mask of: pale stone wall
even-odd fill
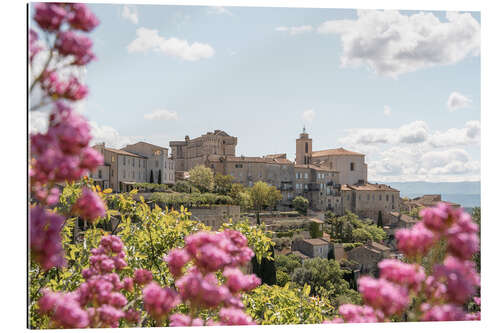
[[[367,191],[361,190],[341,190],[342,211],[342,215],[348,210],[363,218],[369,218],[377,222],[378,218],[378,212],[381,212],[384,225],[390,224],[391,218],[390,212],[399,211],[399,192],[392,190],[371,190]]]
[[[339,172],[339,182],[342,184],[348,184],[350,185],[358,183],[361,179],[363,182],[367,182],[367,166],[364,155],[363,156],[353,155],[329,155],[331,156],[312,157],[312,160],[314,163],[325,162],[328,167],[333,169]],[[353,163],[354,170],[351,170],[351,163]]]
[[[142,182],[150,182],[151,175],[151,171],[153,171],[153,183],[159,183],[158,178],[161,177],[160,183],[165,184],[175,184],[175,168],[174,161],[168,157],[168,148],[161,147],[144,142],[138,142],[138,143],[126,146],[123,150],[136,154],[147,157],[147,178]]]
[[[235,205],[215,205],[208,207],[199,207],[188,209],[192,213],[192,217],[197,220],[212,228],[212,230],[217,230],[221,227],[223,223],[229,222],[230,218],[233,221],[239,221],[240,217],[240,207]]]

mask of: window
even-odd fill
[[[98,178],[102,178],[102,170],[98,170]]]
[[[297,172],[296,175],[296,179],[300,179],[300,173]]]
[[[382,195],[380,193],[379,197],[379,201],[383,200],[382,199]]]
[[[386,201],[389,201],[389,195],[386,195]]]
[[[112,158],[112,162],[116,161],[115,160],[115,156],[113,154]]]
[[[132,158],[132,166],[135,167],[135,158]]]
[[[308,145],[308,142],[306,142],[305,145],[305,153],[308,153],[308,147],[309,149]]]
[[[307,179],[308,178],[308,174],[306,173],[304,173],[304,178]]]
[[[351,162],[350,165],[350,170],[353,171],[355,170],[355,166],[353,162]]]
[[[347,197],[347,200],[350,200],[350,195],[348,193]]]

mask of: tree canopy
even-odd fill
[[[212,170],[202,165],[197,165],[189,171],[189,179],[191,183],[195,186],[202,192],[212,192],[214,188],[214,176]]]

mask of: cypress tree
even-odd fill
[[[154,183],[153,169],[152,171],[151,169],[150,178],[150,183]]]
[[[158,175],[158,184],[161,184],[161,170],[160,168]]]
[[[381,211],[378,211],[378,213],[377,226],[382,228],[383,226],[383,222],[382,215]]]

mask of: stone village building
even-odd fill
[[[220,129],[207,133],[195,139],[191,139],[187,135],[184,141],[171,141],[170,145],[176,172],[185,172],[197,165],[203,165],[210,168],[216,173],[233,176],[235,181],[246,186],[251,186],[258,181],[263,181],[276,187],[283,195],[281,205],[290,207],[293,199],[297,196],[303,196],[309,200],[311,210],[330,210],[339,215],[343,215],[348,210],[353,212],[363,217],[369,217],[376,221],[380,210],[384,221],[389,221],[390,211],[399,211],[399,191],[386,185],[370,184],[367,179],[367,167],[364,154],[350,151],[342,148],[313,151],[313,143],[305,129],[296,140],[296,157],[295,162],[289,161],[285,153],[268,155],[260,157],[235,156],[237,138],[229,135]]]

